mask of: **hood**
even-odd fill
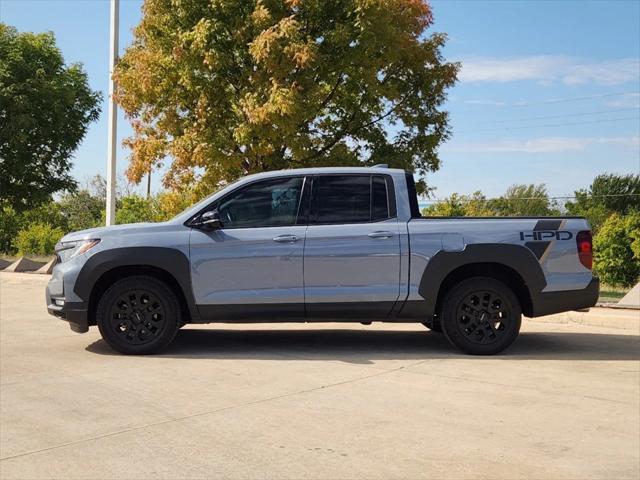
[[[60,240],[61,242],[76,241],[85,239],[104,238],[108,236],[119,235],[130,233],[137,233],[143,230],[155,230],[164,226],[165,222],[160,223],[138,223],[117,225],[93,228],[69,233]]]

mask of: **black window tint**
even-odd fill
[[[407,185],[410,208],[412,218],[420,218],[421,216],[418,201],[415,183],[412,173],[407,172],[405,175]]]
[[[258,182],[243,188],[222,200],[218,207],[220,218],[224,228],[244,228],[295,225],[303,182],[302,176],[295,178],[283,178]]]
[[[315,213],[314,218],[316,223],[353,223],[370,221],[370,176],[320,176],[315,179],[314,183],[315,197]]]
[[[372,193],[371,214],[371,218],[373,221],[386,219],[389,218],[388,199],[386,182],[383,176],[374,176],[372,179]]]

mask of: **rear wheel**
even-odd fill
[[[97,306],[97,324],[103,338],[109,346],[120,353],[129,354],[148,354],[157,352],[166,347],[173,339],[182,322],[180,306],[175,294],[166,284],[155,278],[147,276],[133,276],[117,281],[103,294]]]
[[[521,308],[518,300],[514,293],[503,283],[494,279],[485,277],[475,277],[463,281],[452,288],[443,301],[441,324],[448,341],[465,353],[477,355],[489,355],[499,353],[511,345],[519,334],[521,323]]]

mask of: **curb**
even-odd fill
[[[610,328],[624,330],[640,334],[640,310],[633,308],[613,308],[601,306],[596,306],[585,312],[573,311],[540,317],[526,319],[529,321],[540,323],[573,324],[589,326],[593,326]]]

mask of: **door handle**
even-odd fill
[[[370,234],[369,232],[368,237],[373,238],[388,238],[393,237],[394,233],[390,231],[376,231],[371,233]]]
[[[283,243],[292,243],[297,241],[298,237],[294,235],[279,235],[281,236],[274,237],[273,240],[274,242]]]

